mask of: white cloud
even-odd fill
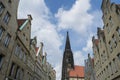
[[[57,66],[55,67],[56,73],[57,71],[56,77],[57,75],[56,80],[61,80],[61,77],[62,65],[61,66],[62,62],[61,64],[57,64]]]
[[[27,14],[30,14],[34,17],[38,16],[36,17],[40,16],[46,18],[44,17],[48,18],[48,14],[50,14],[49,10],[46,6],[44,2],[44,0],[34,0],[36,1],[32,0],[31,1],[27,0],[20,0],[19,9],[18,15],[21,19],[22,16],[22,18],[26,17]]]
[[[74,54],[74,61],[75,65],[84,65],[84,60],[85,58],[82,52],[80,51],[76,51]]]
[[[91,53],[92,51],[92,37],[91,35],[87,41],[87,43],[85,47],[84,46],[82,50],[87,53]]]
[[[56,15],[56,18],[58,18],[58,26],[60,30],[63,29],[71,29],[76,31],[82,35],[84,35],[84,33],[86,33],[89,29],[92,23],[93,16],[87,12],[89,11],[87,10],[90,10],[90,0],[77,0],[75,4],[74,4],[70,10],[65,10],[62,8],[61,7]]]

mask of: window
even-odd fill
[[[118,26],[117,29],[116,28],[117,33],[119,36],[120,38],[120,28]]]
[[[5,31],[1,26],[0,28],[0,41],[2,38],[4,30]]]
[[[109,19],[110,25],[112,28],[113,26],[113,21],[111,15]]]
[[[120,54],[119,52],[118,56],[119,62],[120,60]]]
[[[13,76],[14,74],[15,68],[15,64],[13,62],[11,68],[10,72],[10,76]]]
[[[20,72],[20,80],[23,80],[23,75],[24,73],[23,68]]]
[[[23,61],[26,62],[26,54],[24,52]]]
[[[20,69],[21,68],[17,67],[15,77],[17,79],[19,79],[20,75]]]
[[[3,19],[3,20],[7,25],[10,19],[10,14],[7,12]]]
[[[108,33],[110,32],[110,27],[108,26],[108,22],[106,26]]]
[[[118,65],[116,63],[116,59],[113,59],[113,66],[112,64],[114,72],[117,72],[118,68]]]
[[[9,0],[7,1],[10,3],[13,1]]]
[[[113,72],[112,67],[110,62],[109,65],[109,69],[110,75],[113,75]]]
[[[106,77],[106,73],[107,75],[106,70],[107,69],[104,69],[104,78],[107,78]],[[107,79],[105,79],[105,80],[106,80]]]
[[[112,44],[110,40],[109,45],[110,50],[111,54],[113,50],[112,48]]]
[[[0,69],[1,69],[3,62],[3,57],[5,56],[1,55],[0,56]]]
[[[15,54],[18,56],[19,55],[20,47],[17,43],[15,50]]]
[[[120,13],[119,7],[117,5],[116,8],[116,12],[118,16]]]
[[[105,50],[103,50],[103,56],[104,54],[103,59],[103,61],[106,61],[107,57],[106,52],[105,54]]]
[[[4,6],[0,1],[0,15],[1,15],[5,7]]]
[[[107,77],[109,77],[109,73],[108,66],[106,66],[106,69]]]
[[[8,33],[7,35],[4,42],[4,46],[7,47],[8,47],[10,40],[11,37]]]
[[[114,45],[115,48],[117,45],[116,37],[113,35],[112,38]]]
[[[19,56],[20,59],[24,58],[23,57],[23,50],[21,50]]]

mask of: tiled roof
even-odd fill
[[[36,54],[38,51],[39,47],[36,47]]]
[[[95,39],[95,44],[98,45],[99,41],[98,39]]]
[[[28,19],[19,19],[17,20],[18,24],[18,28],[19,27]]]
[[[74,77],[78,78],[76,77],[84,78],[84,66],[74,66],[74,70],[70,70],[69,75],[69,77],[73,77],[76,78]]]
[[[92,58],[92,64],[93,62],[92,66],[94,67],[94,58]]]

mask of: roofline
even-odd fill
[[[26,25],[29,21],[28,18],[20,27],[19,29],[22,30]]]

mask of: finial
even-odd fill
[[[70,42],[69,37],[69,32],[67,31],[66,41],[65,50],[69,50],[67,49],[71,50]]]

